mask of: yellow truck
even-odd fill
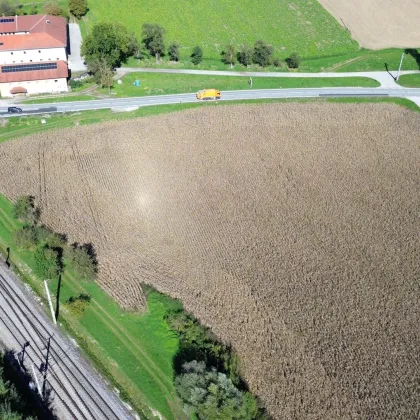
[[[219,99],[221,98],[221,94],[220,90],[214,89],[205,89],[197,92],[196,96],[198,100],[214,100]]]

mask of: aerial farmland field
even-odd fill
[[[351,39],[348,33],[317,1],[295,0],[291,2],[283,0],[260,0],[257,5],[254,0],[242,0],[240,4],[227,0],[200,0],[196,1],[168,0],[155,1],[151,0],[125,0],[121,2],[110,0],[89,0],[89,11],[85,19],[88,30],[96,23],[102,21],[118,22],[126,26],[140,37],[142,23],[156,23],[166,28],[168,42],[175,41],[181,43],[182,58],[186,59],[195,45],[203,47],[205,59],[220,59],[220,53],[227,44],[232,42],[238,46],[245,43],[251,45],[257,40],[262,39],[274,46],[276,54],[285,57],[292,52],[297,52],[304,57],[312,57],[344,54],[358,49],[357,43]]]
[[[322,5],[328,10],[344,25],[349,29],[353,37],[364,47],[374,49],[388,48],[392,47],[407,48],[416,48],[420,47],[420,29],[419,25],[420,17],[420,11],[419,2],[411,0],[354,0],[350,1],[346,0],[319,0]]]
[[[93,243],[99,255],[99,284],[125,308],[141,308],[144,303],[141,282],[149,283],[160,290],[178,298],[222,339],[233,344],[242,360],[244,375],[252,391],[259,395],[275,419],[341,418],[416,419],[420,408],[420,372],[418,363],[420,302],[419,219],[420,196],[418,192],[420,148],[418,138],[420,119],[418,114],[390,104],[318,104],[311,103],[220,106],[193,109],[177,113],[48,132],[0,144],[0,192],[12,199],[25,194],[33,194],[42,210],[43,221],[56,231],[68,234],[70,241]]]

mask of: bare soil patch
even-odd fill
[[[231,342],[242,358],[244,373],[253,391],[260,396],[276,419],[416,419],[420,410],[419,323],[420,315],[420,248],[419,189],[420,169],[419,114],[388,104],[271,104],[203,108],[153,117],[81,127],[36,135],[0,144],[0,191],[12,199],[24,194],[34,194],[42,208],[44,221],[56,231],[67,233],[72,241],[92,242],[97,249],[100,266],[99,283],[127,309],[143,305],[140,282],[144,281],[182,300],[187,307],[225,341]]]
[[[394,47],[401,48],[415,48],[420,47],[420,3],[416,0],[319,0],[322,5],[343,25],[349,29],[352,35],[364,48],[377,49]]]

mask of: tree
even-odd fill
[[[104,87],[108,87],[109,92],[114,83],[114,72],[109,66],[105,58],[100,58],[94,59],[88,63],[88,68],[91,73],[93,73],[95,81],[99,86]]]
[[[91,246],[86,245],[82,246],[75,244],[68,251],[67,258],[68,258],[72,268],[82,280],[87,281],[91,281],[95,280],[97,273],[97,265],[96,256]]]
[[[252,63],[253,49],[247,45],[243,45],[237,54],[237,58],[239,63],[247,67]]]
[[[233,66],[236,62],[236,52],[235,47],[233,44],[229,44],[228,46],[227,44],[226,50],[222,52],[222,59],[224,63],[229,64],[232,69]]]
[[[191,62],[195,65],[197,65],[202,62],[203,57],[203,53],[202,49],[198,46],[194,47],[194,48],[190,57],[191,57]]]
[[[16,13],[16,8],[15,6],[10,4],[7,0],[3,0],[0,4],[0,16],[14,16]]]
[[[39,210],[35,208],[34,201],[34,197],[30,196],[24,196],[18,198],[13,207],[13,216],[17,219],[21,220],[30,224],[35,224],[39,217]]]
[[[51,279],[57,277],[61,270],[61,264],[59,252],[57,249],[46,246],[39,246],[34,254],[35,263],[36,263],[35,269],[35,273],[43,279]]]
[[[69,0],[69,12],[74,16],[79,19],[87,13],[88,9],[87,0]]]
[[[53,1],[52,1],[45,3],[43,8],[43,12],[48,15],[57,16],[65,16],[65,13],[63,9],[61,8],[59,4]]]
[[[135,46],[133,42],[133,35],[128,33],[125,27],[117,23],[99,23],[93,27],[92,31],[85,39],[82,44],[81,53],[88,65],[96,61],[96,68],[99,60],[105,60],[108,68],[112,69],[120,65],[122,61],[123,61],[133,53],[133,49]]]
[[[287,66],[292,69],[296,69],[299,67],[301,59],[300,58],[297,54],[298,53],[292,53],[286,60]]]
[[[156,24],[143,24],[142,29],[142,40],[146,48],[151,55],[155,56],[156,60],[156,63],[158,63],[160,58],[164,53],[165,49],[164,39],[165,29],[160,26]]]
[[[171,61],[175,61],[175,62],[179,61],[179,47],[180,47],[178,43],[172,43],[169,47],[168,49],[168,53]]]
[[[271,62],[272,58],[273,48],[272,46],[267,44],[264,41],[260,40],[255,43],[254,47],[253,58],[253,62],[263,67],[264,67],[268,66]]]

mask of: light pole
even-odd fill
[[[397,82],[399,79],[402,66],[404,57],[405,55],[404,51],[402,54],[400,63],[398,73],[396,79]]]

